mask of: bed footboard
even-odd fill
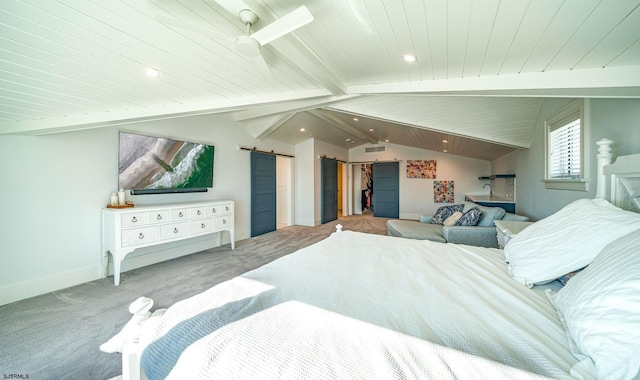
[[[148,380],[141,368],[140,363],[141,348],[139,343],[135,343],[129,342],[123,347],[122,354],[122,380]]]

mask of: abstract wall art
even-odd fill
[[[454,180],[449,181],[445,180],[435,180],[433,187],[434,203],[455,203],[454,196]]]
[[[436,178],[436,172],[437,160],[407,160],[407,178],[427,178],[431,179]]]

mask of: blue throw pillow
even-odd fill
[[[475,207],[470,209],[456,222],[456,226],[473,226],[477,225],[482,216],[482,211]]]
[[[464,204],[457,205],[453,205],[443,206],[437,209],[437,210],[431,221],[432,224],[443,224],[445,220],[455,212],[462,212],[463,208],[464,208]]]

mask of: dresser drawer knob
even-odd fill
[[[131,220],[132,224],[133,223],[137,222],[137,219],[134,215]]]
[[[226,219],[223,219],[223,224],[226,224],[227,223]]]
[[[216,213],[216,209],[214,208],[212,208],[212,213]]]
[[[140,239],[144,239],[144,236],[141,232],[138,237]]]
[[[203,222],[201,225],[201,228],[206,228],[205,224]]]
[[[197,210],[197,215],[201,215],[201,211],[199,210]]]
[[[181,217],[183,217],[183,213],[181,212],[179,212],[178,216]]]
[[[178,233],[178,229],[176,228],[175,227],[173,232],[175,233]]]
[[[161,220],[162,218],[161,214],[158,214],[157,216],[157,220]]]
[[[228,206],[224,209],[227,211],[229,211],[229,207]]]

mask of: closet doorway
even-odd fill
[[[286,156],[263,152],[251,151],[251,238],[293,224],[293,158]]]
[[[373,178],[373,193],[374,217],[399,218],[399,166],[398,162],[388,162],[386,163],[374,163],[372,172]]]
[[[353,179],[350,183],[349,195],[353,201],[348,210],[349,214],[372,214],[377,217],[399,218],[399,163],[395,162],[350,163]]]
[[[276,194],[276,205],[277,213],[276,217],[277,221],[276,228],[281,228],[293,225],[293,211],[294,207],[293,202],[293,165],[294,161],[291,157],[277,156],[276,159],[276,185],[277,189]]]

